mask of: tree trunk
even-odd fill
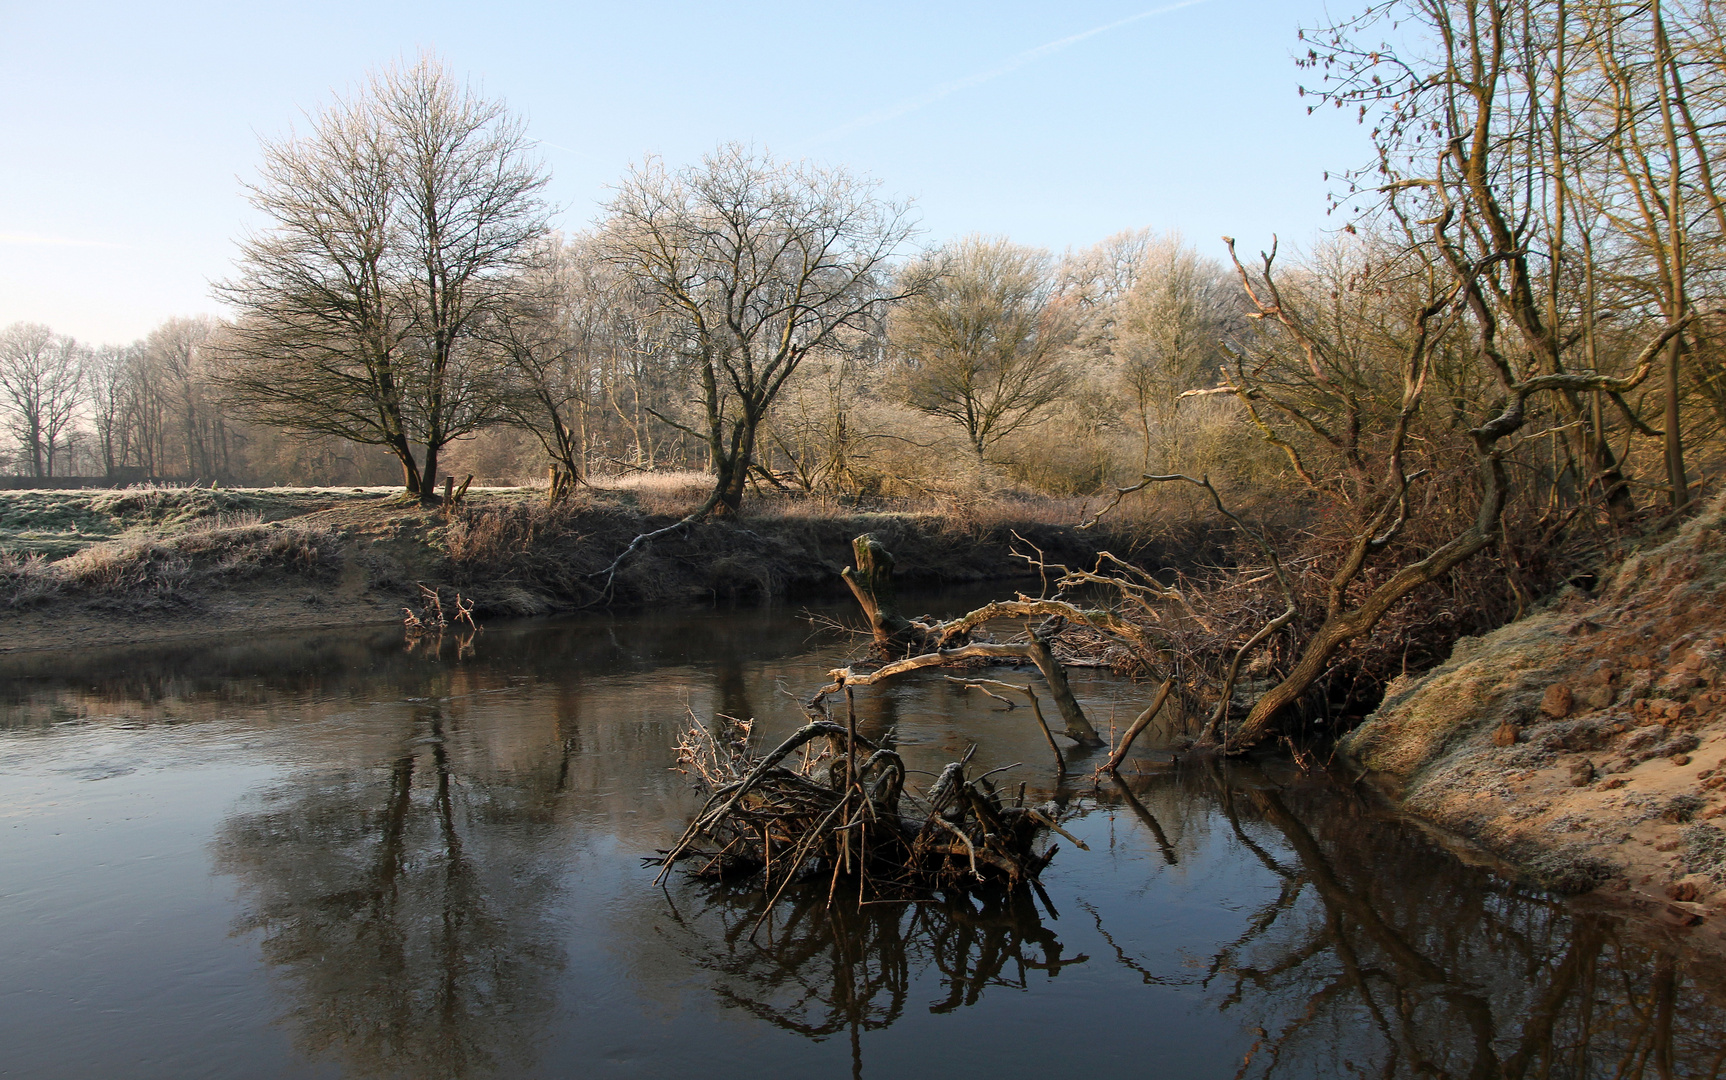
[[[733,431],[731,453],[723,457],[716,455],[715,462],[717,501],[712,512],[715,517],[729,517],[739,515],[746,483],[753,460],[755,428],[741,426]]]
[[[713,517],[736,517],[740,512],[744,485],[747,478],[745,472],[739,469],[731,468],[722,470],[716,486],[717,499],[712,511]]]
[[[1044,677],[1065,724],[1065,734],[1083,746],[1093,747],[1104,745],[1073,695],[1062,665],[1055,656],[1047,642],[1032,634],[1030,646],[1030,655]]]
[[[1309,641],[1291,672],[1256,701],[1239,730],[1223,740],[1230,749],[1245,749],[1268,737],[1281,710],[1297,701],[1328,668],[1330,660],[1344,644],[1372,630],[1388,610],[1414,590],[1438,578],[1489,545],[1496,531],[1477,525],[1424,560],[1403,567],[1354,610],[1329,616]],[[1488,494],[1497,506],[1489,519],[1496,524],[1502,510],[1502,495]]]
[[[27,439],[31,456],[32,476],[38,478],[45,477],[41,432],[39,424],[32,418],[30,422],[30,429]]]
[[[1664,455],[1671,505],[1675,511],[1689,501],[1687,480],[1684,463],[1680,425],[1680,389],[1679,385],[1682,349],[1682,335],[1677,335],[1668,343],[1665,370],[1664,401]]]
[[[419,494],[422,505],[432,505],[438,502],[436,488],[441,446],[436,443],[428,443],[425,452]]]
[[[398,458],[402,468],[404,488],[407,494],[417,496],[421,495],[422,477],[413,453],[405,438],[399,437],[388,447]]]

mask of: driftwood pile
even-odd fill
[[[674,846],[661,854],[661,880],[676,862],[689,861],[697,878],[732,879],[758,876],[770,908],[792,882],[823,882],[830,902],[842,886],[862,899],[910,899],[938,890],[966,892],[981,886],[1032,887],[1057,848],[1037,849],[1043,831],[1052,830],[1084,846],[1057,825],[1054,806],[1024,807],[1024,787],[1011,802],[989,781],[992,773],[967,777],[970,753],[948,765],[922,796],[906,789],[906,767],[899,754],[856,733],[855,724],[815,721],[798,730],[763,758],[749,754],[749,724],[721,717],[726,723],[715,731],[696,720],[678,748],[680,767],[710,792],[705,804]]]

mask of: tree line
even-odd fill
[[[764,152],[729,144],[680,171],[651,158],[622,179],[596,227],[576,235],[553,232],[540,194],[547,179],[520,122],[428,59],[377,74],[360,94],[324,109],[306,134],[267,145],[251,197],[270,225],[241,241],[236,272],[216,290],[236,314],[231,320],[171,320],[133,347],[88,349],[35,326],[12,327],[0,352],[11,428],[29,476],[66,472],[75,450],[84,469],[227,480],[306,475],[317,463],[271,459],[311,438],[335,456],[374,446],[391,456],[406,492],[431,498],[447,449],[482,433],[501,443],[518,476],[548,462],[571,481],[593,472],[696,468],[715,476],[714,512],[736,512],[748,484],[845,494],[878,492],[908,478],[937,482],[952,475],[952,443],[972,473],[1005,469],[1038,486],[1096,486],[1119,456],[1094,436],[1132,429],[1147,455],[1172,405],[1168,390],[1202,379],[1233,309],[1221,267],[1173,239],[1135,231],[1063,258],[997,237],[972,237],[918,252],[911,209],[845,169],[776,161]],[[1087,447],[1066,470],[1011,440],[1088,407],[1091,416],[1064,429]]]
[[[286,484],[384,482],[391,472],[366,459],[363,448],[337,440],[295,438],[286,431],[250,423],[236,415],[219,380],[223,361],[218,344],[225,325],[208,317],[166,319],[142,339],[127,345],[90,345],[36,323],[17,323],[0,331],[0,430],[10,436],[10,445],[0,444],[0,472],[27,478],[104,478],[117,484],[153,481]]]
[[[1149,472],[1215,473],[1243,492],[1294,491],[1378,515],[1387,458],[1427,460],[1415,485],[1475,487],[1468,431],[1536,376],[1508,454],[1524,479],[1516,497],[1601,505],[1619,519],[1653,500],[1680,507],[1715,460],[1726,403],[1717,297],[1726,218],[1715,174],[1726,102],[1726,59],[1716,5],[1525,0],[1389,0],[1302,35],[1314,106],[1350,109],[1369,131],[1371,165],[1340,176],[1345,228],[1305,253],[1236,260],[1232,241],[1210,259],[1179,238],[1134,230],[1062,256],[986,235],[919,249],[913,209],[857,174],[728,144],[680,170],[651,158],[622,177],[591,229],[556,233],[543,194],[547,175],[520,120],[428,58],[385,70],[314,116],[306,132],[266,143],[251,197],[266,225],[241,240],[235,270],[216,290],[234,314],[225,322],[175,320],[128,349],[86,349],[34,326],[11,327],[0,346],[0,388],[21,471],[47,476],[77,455],[108,468],[236,479],[314,473],[321,459],[345,479],[389,462],[407,492],[430,500],[452,456],[523,476],[551,465],[565,485],[597,472],[697,468],[714,478],[710,514],[736,513],[749,487],[860,496],[1014,482],[1049,491],[1099,492]],[[1665,334],[1652,367],[1640,370],[1649,334]],[[318,460],[279,461],[319,446]]]

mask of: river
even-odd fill
[[[755,717],[763,741],[801,722],[796,702],[856,645],[779,608],[626,614],[493,626],[473,637],[409,643],[395,627],[0,659],[0,1077],[348,1077],[1050,1077],[1082,1072],[1169,1077],[1719,1076],[1726,1053],[1726,978],[1715,966],[1620,926],[1609,913],[1545,894],[1459,856],[1345,779],[1275,762],[1169,766],[1153,731],[1119,783],[1093,784],[1082,753],[1063,786],[1032,718],[926,672],[858,695],[860,731],[879,738],[892,729],[910,768],[933,772],[975,742],[978,762],[1067,807],[1072,834],[1042,878],[1049,897],[824,907],[819,896],[791,896],[757,927],[760,894],[674,877],[661,889],[642,858],[669,844],[698,802],[670,752],[689,715]],[[1075,672],[1074,689],[1100,729],[1125,726],[1148,691],[1098,673]]]

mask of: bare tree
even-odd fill
[[[1205,384],[1223,358],[1222,341],[1240,322],[1237,296],[1220,265],[1199,255],[1176,235],[1150,239],[1143,246],[1130,288],[1118,300],[1110,349],[1117,361],[1121,389],[1134,405],[1143,441],[1144,467],[1152,466],[1154,427],[1168,425],[1181,394]]]
[[[1072,376],[1063,360],[1079,329],[1076,304],[1059,293],[1048,253],[999,239],[972,236],[907,268],[908,277],[929,277],[929,284],[892,314],[889,337],[906,366],[906,399],[913,407],[961,426],[979,465],[997,442],[1032,422],[1067,390]]]
[[[596,253],[591,236],[568,240],[555,239],[541,248],[533,268],[518,281],[516,301],[492,317],[486,329],[512,360],[500,406],[504,421],[531,432],[566,479],[554,486],[559,491],[585,474],[593,413],[609,408],[631,431],[637,465],[651,466],[654,439],[639,408],[643,399],[638,382],[623,394],[634,399],[634,411],[618,398],[619,382],[633,382],[630,375],[641,372],[643,358],[659,353],[632,284]]]
[[[93,351],[87,373],[87,390],[98,448],[106,474],[112,477],[120,466],[127,463],[135,450],[137,429],[133,421],[132,400],[135,384],[134,375],[140,352],[136,347],[102,346]]]
[[[511,278],[524,267],[531,245],[546,232],[543,169],[530,157],[524,127],[502,105],[462,88],[437,60],[426,56],[410,67],[391,67],[372,77],[359,97],[336,103],[315,118],[310,134],[265,145],[262,179],[251,188],[253,203],[274,222],[271,230],[242,240],[238,275],[217,289],[239,312],[223,383],[250,416],[289,428],[386,446],[400,460],[406,490],[431,501],[441,448],[493,419],[497,354],[473,332],[486,315],[508,303]]]
[[[663,339],[695,370],[700,416],[688,424],[663,412],[655,415],[707,443],[716,480],[715,491],[694,517],[737,512],[755,456],[758,433],[782,387],[807,356],[839,347],[847,334],[863,329],[871,313],[890,298],[886,267],[913,231],[905,207],[878,199],[875,185],[840,169],[774,162],[766,153],[727,144],[696,165],[671,174],[654,158],[627,175],[611,202],[602,242],[606,253],[650,302]]]
[[[175,454],[169,455],[166,425],[160,435],[157,458],[164,470],[174,470],[188,479],[228,479],[232,475],[229,425],[211,381],[213,353],[219,350],[218,337],[223,328],[216,320],[206,316],[170,318],[152,330],[143,343],[141,361],[155,392],[162,396],[165,413],[172,417],[173,438],[180,443]]]
[[[0,333],[0,407],[7,415],[7,425],[28,456],[32,477],[52,476],[56,451],[73,427],[82,398],[86,351],[70,338],[54,334],[50,328],[39,324],[17,323]]]

